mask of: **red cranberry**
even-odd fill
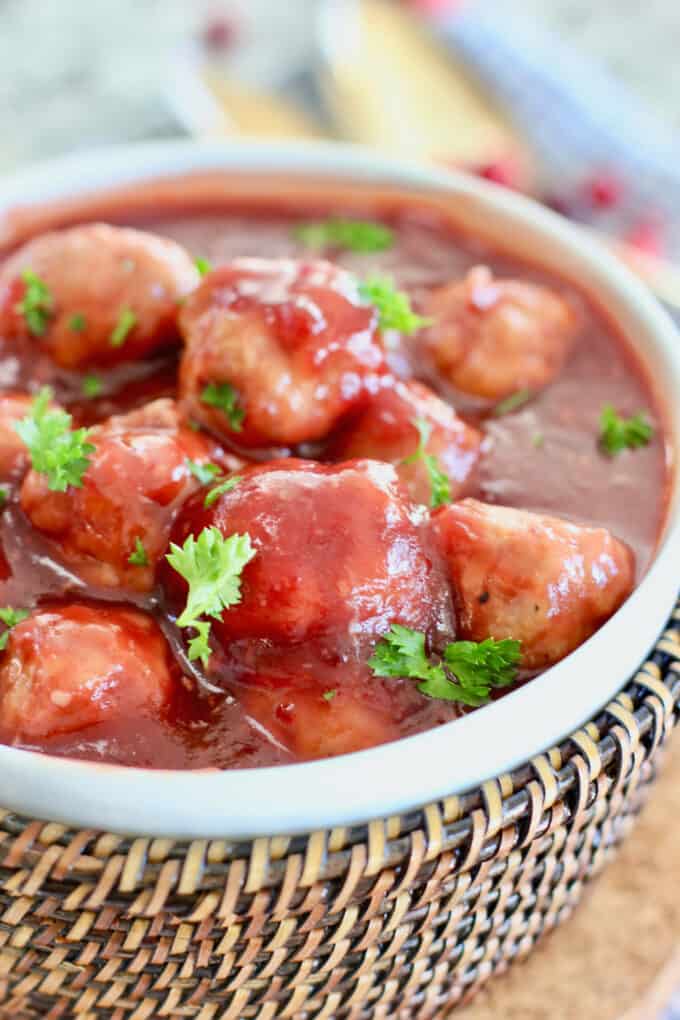
[[[658,218],[649,216],[640,220],[623,236],[626,242],[644,253],[653,256],[661,256],[664,251],[664,232],[663,225]]]
[[[509,157],[505,157],[473,168],[473,172],[480,177],[511,189],[517,189],[520,185],[520,177],[516,161]]]
[[[202,42],[207,49],[214,51],[225,51],[232,47],[238,36],[237,26],[233,20],[225,16],[219,15],[214,15],[207,20],[201,34]]]
[[[607,209],[615,207],[621,200],[625,191],[625,186],[622,180],[610,171],[600,171],[585,181],[584,196],[593,207],[600,209]]]

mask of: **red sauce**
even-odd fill
[[[348,634],[348,620],[324,618],[323,609],[334,604],[333,577],[324,577],[324,560],[336,564],[346,556],[348,578],[380,577],[385,565],[372,553],[395,549],[408,565],[402,600],[390,613],[415,627],[452,638],[457,629],[439,557],[419,523],[405,520],[380,525],[380,507],[355,478],[340,502],[329,487],[316,528],[324,532],[311,553],[305,549],[306,531],[288,549],[282,561],[254,562],[244,570],[244,599],[218,627],[228,650],[219,652],[209,675],[219,673],[221,689],[198,684],[167,611],[181,606],[182,586],[164,567],[165,585],[143,592],[83,585],[46,536],[31,527],[14,492],[0,519],[3,570],[0,582],[0,605],[50,607],[73,599],[93,605],[110,604],[113,620],[122,604],[146,610],[159,620],[173,654],[174,692],[161,713],[140,708],[136,718],[92,723],[80,730],[32,740],[0,730],[0,739],[56,754],[152,767],[195,768],[253,767],[335,752],[334,736],[351,716],[361,746],[418,732],[457,717],[460,707],[422,697],[411,680],[372,678],[364,665],[372,644],[362,636],[361,621],[371,613],[361,603],[350,648],[338,636]],[[372,211],[395,230],[394,246],[378,254],[326,253],[332,261],[360,277],[388,273],[422,310],[431,294],[481,262],[497,275],[546,284],[564,296],[579,316],[579,330],[566,362],[555,380],[514,413],[495,417],[492,402],[462,394],[447,384],[413,341],[388,340],[387,365],[398,377],[420,379],[453,405],[464,422],[485,432],[482,457],[464,492],[488,503],[557,514],[575,522],[607,528],[633,550],[638,578],[650,564],[665,511],[668,476],[660,412],[642,368],[625,342],[587,299],[560,281],[461,235],[445,216],[402,196]],[[217,266],[239,256],[310,257],[291,234],[295,221],[350,213],[345,192],[308,203],[226,201],[185,198],[167,187],[146,192],[146,202],[126,196],[38,216],[16,232],[35,236],[47,227],[99,219],[148,230],[174,240]],[[5,337],[0,354],[0,392],[33,391],[46,382],[79,423],[91,425],[175,393],[178,353],[172,343],[143,361],[105,369],[101,396],[89,400],[82,397],[82,374],[57,367],[45,351]],[[596,445],[601,409],[607,402],[630,414],[644,407],[658,426],[655,440],[630,456],[603,458]],[[258,470],[245,469],[254,508],[241,520],[245,496],[218,505],[234,529],[268,530],[268,504],[258,487]],[[189,498],[172,535],[176,542],[215,520],[198,495]],[[344,443],[343,425],[333,431],[332,440],[277,451],[330,460],[334,443]],[[277,585],[297,558],[300,590],[291,596],[292,615]],[[298,513],[308,523],[314,511],[297,496],[286,522],[294,530]],[[301,473],[322,487],[335,468],[306,466]],[[313,590],[306,619],[299,614],[300,592]],[[299,342],[300,322],[287,322],[291,346]],[[264,609],[249,592],[271,592]],[[251,448],[247,458],[261,462],[269,453]],[[295,461],[280,466],[295,481]],[[233,449],[245,455],[234,434]]]

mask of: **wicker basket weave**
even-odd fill
[[[539,937],[567,917],[579,899],[585,882],[602,868],[630,827],[655,774],[663,745],[673,726],[680,693],[680,612],[678,608],[651,656],[625,690],[597,717],[560,746],[467,794],[452,797],[398,817],[291,838],[261,838],[248,842],[128,838],[0,813],[0,1017],[142,1020],[156,1016],[221,1020],[434,1018],[468,999],[483,982],[529,952]]]

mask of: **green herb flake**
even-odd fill
[[[49,321],[53,314],[54,308],[53,296],[46,283],[37,276],[31,269],[27,268],[21,273],[21,278],[25,286],[23,297],[15,307],[16,312],[23,317],[29,331],[33,336],[41,337],[45,334]]]
[[[205,258],[199,256],[195,258],[194,263],[201,277],[206,275],[212,271],[212,265],[210,261]]]
[[[322,697],[325,701],[329,703],[336,697],[337,693],[337,689],[330,689],[323,692]]]
[[[649,444],[654,434],[654,429],[644,413],[640,412],[626,419],[620,416],[610,403],[603,407],[600,420],[600,447],[609,456],[616,456],[625,449],[634,449],[643,447]]]
[[[509,638],[498,641],[490,638],[480,642],[458,641],[448,644],[440,661],[433,661],[426,651],[424,634],[394,623],[389,632],[376,646],[368,664],[376,676],[389,677],[405,677],[419,680],[418,690],[425,695],[435,699],[458,702],[471,707],[478,707],[489,702],[491,689],[508,686],[515,680],[520,657],[520,642]]]
[[[220,467],[216,464],[208,462],[203,463],[187,459],[185,463],[191,474],[199,481],[201,485],[206,485],[214,481],[216,477],[220,475],[221,471]]]
[[[145,567],[149,565],[149,559],[145,548],[140,538],[136,536],[135,541],[135,547],[128,559],[128,563],[135,566]]]
[[[50,410],[49,404],[53,394],[49,387],[44,387],[33,402],[29,415],[14,423],[14,428],[29,450],[33,469],[37,472],[47,476],[49,490],[65,492],[69,486],[82,487],[82,479],[90,461],[90,455],[95,452],[95,447],[87,441],[90,432],[88,428],[71,429],[72,416],[60,409]]]
[[[534,432],[531,437],[531,442],[535,449],[539,449],[543,447],[545,442],[545,437],[543,433],[539,432]]]
[[[206,496],[204,502],[204,506],[207,510],[218,500],[221,495],[232,490],[243,479],[239,476],[233,476],[226,479],[209,491]]]
[[[451,489],[449,477],[442,471],[437,457],[433,454],[427,453],[426,447],[431,435],[432,425],[426,419],[418,417],[411,421],[418,432],[419,438],[418,448],[414,453],[403,459],[402,464],[408,464],[422,462],[427,472],[431,488],[430,505],[433,509],[451,502]]]
[[[136,315],[132,309],[126,307],[121,310],[116,324],[110,336],[110,346],[117,348],[123,346],[132,330],[137,324],[138,320]]]
[[[0,486],[0,511],[5,507],[9,498],[9,490],[4,486]]]
[[[0,651],[4,651],[7,646],[11,629],[30,615],[28,610],[20,609],[15,609],[11,607],[0,608],[0,621],[5,624],[7,629],[0,636]]]
[[[83,378],[81,386],[82,394],[86,397],[91,399],[99,396],[103,389],[103,382],[97,375],[88,375]]]
[[[201,394],[201,402],[222,411],[227,418],[231,429],[236,432],[242,431],[242,425],[245,415],[244,409],[240,406],[237,393],[233,386],[229,383],[208,383]]]
[[[359,285],[359,293],[366,302],[373,305],[378,312],[380,329],[385,330],[396,330],[407,335],[431,324],[432,320],[420,316],[413,312],[408,295],[395,289],[392,281],[386,277],[371,277]]]
[[[304,223],[293,228],[293,237],[306,247],[319,250],[330,247],[352,251],[358,253],[369,253],[380,252],[391,248],[394,242],[394,234],[392,230],[381,224],[373,222],[338,218],[331,218],[325,221]]]
[[[71,332],[78,333],[82,333],[87,327],[87,320],[83,313],[75,313],[69,318],[68,327]]]
[[[220,620],[222,611],[241,601],[241,572],[256,554],[248,534],[233,534],[225,538],[217,527],[211,526],[203,529],[197,538],[190,534],[181,547],[172,542],[166,558],[171,567],[184,578],[188,586],[188,594],[186,606],[177,620],[177,625],[182,628],[192,628],[198,632],[189,645],[189,657],[191,661],[200,658],[205,667],[209,661],[210,650],[208,641],[210,622],[199,618],[207,616]]]
[[[498,403],[493,409],[492,413],[494,417],[501,417],[511,413],[522,407],[531,400],[533,393],[527,388],[523,388],[511,394],[506,398]]]

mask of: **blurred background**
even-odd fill
[[[647,255],[680,255],[678,130],[680,123],[679,3],[671,0],[469,0],[97,0],[0,0],[0,172],[55,154],[118,141],[187,135],[335,136],[358,141],[398,154],[462,166],[506,185],[531,192],[565,214],[591,224]]]

